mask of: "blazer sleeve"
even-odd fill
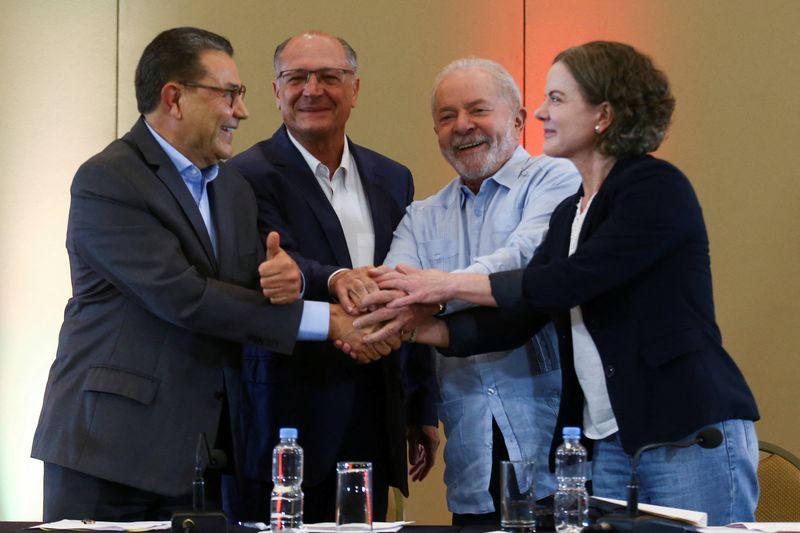
[[[544,312],[550,312],[572,308],[619,286],[643,272],[690,242],[697,243],[698,253],[707,254],[707,239],[701,210],[693,190],[687,179],[671,165],[654,160],[650,163],[630,170],[614,184],[608,183],[610,190],[599,192],[589,209],[582,233],[588,235],[581,240],[575,253],[567,257],[551,257],[548,262],[533,260],[526,269],[521,286],[525,299],[533,310]],[[568,235],[568,226],[572,221],[562,211],[557,222],[555,216],[549,232],[554,232],[557,223],[560,235]]]
[[[198,270],[198,262],[188,259],[187,250],[191,245],[200,246],[184,216],[157,180],[142,179],[142,170],[148,170],[140,161],[131,160],[131,169],[122,169],[104,162],[91,160],[80,168],[73,182],[68,245],[93,270],[131,300],[166,322],[199,333],[211,332],[215,336],[238,342],[246,342],[263,345],[280,352],[289,353],[293,351],[303,307],[302,301],[283,306],[273,306],[256,290],[221,281]],[[97,297],[102,297],[99,287]]]
[[[478,307],[451,314],[443,317],[449,332],[450,344],[447,349],[438,349],[443,355],[464,357],[488,352],[515,349],[522,345],[534,335],[551,320],[551,315],[543,313],[538,313],[531,309],[523,298],[518,288],[515,296],[499,308]],[[518,287],[524,270],[503,272],[510,287]]]

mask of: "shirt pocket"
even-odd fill
[[[424,241],[420,243],[422,263],[425,268],[434,268],[448,272],[458,268],[457,262],[458,256],[458,245],[457,241],[450,239],[435,239],[437,240]]]

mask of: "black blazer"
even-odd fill
[[[257,267],[263,256],[263,246],[256,230],[256,205],[250,188],[236,171],[222,164],[218,177],[209,185],[219,251],[216,259],[200,212],[175,167],[140,119],[130,132],[79,167],[72,184],[67,239],[73,294],[67,305],[55,361],[51,368],[39,422],[34,438],[32,456],[91,475],[160,494],[179,495],[190,491],[198,432],[205,431],[211,440],[217,435],[224,391],[228,389],[233,421],[237,406],[241,342],[256,343],[287,354],[293,350],[302,309],[301,301],[288,306],[270,306],[258,289]]]
[[[473,354],[516,343],[552,317],[559,332],[563,389],[556,438],[564,425],[582,425],[583,395],[574,370],[569,308],[580,305],[587,328],[597,346],[605,372],[607,387],[624,449],[630,454],[644,444],[682,439],[706,425],[728,419],[759,419],[755,401],[739,369],[723,348],[714,313],[707,232],[699,203],[687,178],[671,164],[648,156],[618,161],[594,198],[584,221],[576,252],[568,257],[571,227],[582,190],[562,202],[552,215],[547,237],[526,269],[491,275],[490,282],[500,309],[475,311],[448,319],[454,354],[468,348]],[[504,339],[495,338],[493,327],[503,329]]]
[[[244,361],[245,404],[243,425],[247,449],[247,475],[254,479],[269,481],[272,448],[277,441],[278,429],[283,426],[299,427],[299,444],[304,448],[304,485],[314,486],[335,469],[337,455],[352,411],[362,408],[355,401],[359,394],[383,399],[383,416],[376,419],[373,427],[360,428],[366,440],[371,432],[380,431],[389,447],[384,454],[390,461],[389,483],[407,492],[404,400],[400,374],[401,356],[399,352],[370,365],[357,365],[328,343],[298,343],[292,357],[249,351]],[[352,267],[343,231],[337,216],[303,157],[292,143],[283,125],[274,135],[233,158],[230,163],[239,169],[252,186],[258,200],[259,230],[263,238],[272,230],[280,232],[282,246],[296,260],[304,274],[306,285],[304,299],[330,301],[327,279],[338,268]],[[356,163],[369,203],[375,235],[374,265],[381,264],[390,246],[393,231],[413,197],[413,183],[410,171],[405,167],[379,154],[350,142],[350,151]]]

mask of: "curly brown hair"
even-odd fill
[[[614,116],[611,126],[602,133],[598,141],[598,150],[603,154],[618,158],[645,154],[656,150],[664,139],[675,105],[675,101],[666,75],[654,65],[651,59],[630,46],[619,42],[595,41],[564,50],[557,55],[552,63],[563,62],[577,82],[585,99],[594,106],[607,101],[613,110]]]

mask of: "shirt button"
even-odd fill
[[[487,394],[490,396],[492,396],[496,394],[496,390],[493,388],[491,387],[487,389]]]

